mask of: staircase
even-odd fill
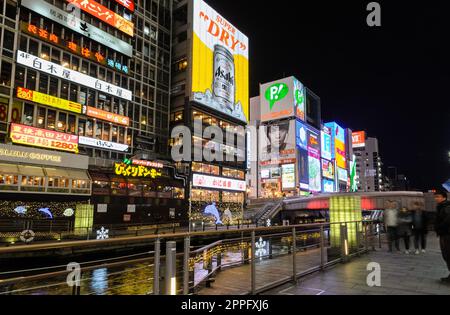
[[[266,225],[267,219],[272,219],[278,212],[282,210],[283,200],[276,200],[273,199],[269,200],[256,200],[249,204],[247,208],[244,213],[244,219],[253,221],[258,223],[258,225]]]

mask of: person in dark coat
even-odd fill
[[[410,253],[410,243],[412,232],[412,216],[410,211],[406,208],[402,208],[399,214],[399,220],[398,218],[399,224],[399,237],[403,238],[405,246],[405,254],[409,255]]]
[[[413,230],[415,250],[415,254],[418,255],[420,254],[420,250],[424,253],[426,252],[428,225],[427,215],[425,211],[424,212],[424,207],[423,203],[419,202],[414,202],[413,223]]]
[[[447,198],[447,192],[443,191],[439,191],[434,194],[435,200],[437,203],[437,211],[435,223],[435,230],[440,239],[440,245],[442,253],[443,258],[447,265],[448,269],[450,273],[450,203]],[[445,278],[441,278],[441,282],[450,283],[450,275]]]

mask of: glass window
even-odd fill
[[[79,119],[78,124],[78,135],[81,136],[85,136],[86,120],[83,119]]]
[[[56,111],[52,110],[49,109],[47,112],[47,129],[55,129],[56,119]]]
[[[90,119],[89,118],[86,122],[86,130],[85,128],[86,136],[89,137],[93,137],[93,121]]]
[[[39,107],[38,110],[37,123],[37,127],[40,128],[44,128],[45,124],[45,118],[46,112],[45,108]]]
[[[75,134],[76,128],[76,117],[73,115],[68,115],[68,117],[67,132],[68,132],[72,134]]]
[[[34,112],[34,106],[30,104],[25,104],[24,109],[22,122],[26,125],[32,126],[33,122]]]
[[[111,125],[107,123],[104,123],[104,127],[103,131],[102,140],[106,141],[110,141],[110,137]]]
[[[0,85],[7,86],[11,86],[11,80],[12,64],[8,62],[4,61],[3,61],[1,65],[0,81]]]
[[[56,129],[58,131],[64,132],[66,131],[66,127],[67,115],[66,113],[59,112],[58,115],[58,119]]]
[[[98,139],[102,139],[102,131],[103,123],[97,121],[96,124],[95,138]]]
[[[48,93],[48,90],[49,76],[42,73],[40,73],[39,88],[39,92],[46,94]]]

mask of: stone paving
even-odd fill
[[[352,260],[346,264],[340,264],[323,272],[316,273],[301,279],[297,285],[289,284],[265,293],[272,295],[450,295],[450,285],[441,283],[439,279],[449,274],[440,252],[437,238],[434,234],[430,234],[428,251],[424,254],[417,255],[413,254],[407,255],[403,252],[390,253],[384,248]],[[375,262],[381,265],[381,287],[369,287],[366,280],[369,273],[367,266],[370,262]]]
[[[263,293],[269,295],[450,295],[450,285],[442,284],[439,279],[449,274],[440,252],[437,236],[430,232],[427,253],[418,255],[413,254],[407,255],[402,252],[388,253],[387,244],[383,244],[384,248],[353,258],[346,264],[340,263],[321,272],[316,272],[299,280],[297,285],[290,283]],[[211,288],[205,288],[198,292],[199,295],[232,295],[249,294],[251,282],[250,278],[251,270],[249,264],[238,267],[227,269],[219,273]],[[292,275],[292,256],[283,256],[271,260],[257,261],[257,287]],[[320,253],[318,249],[297,253],[297,272],[305,271],[320,264]],[[367,277],[371,271],[367,271],[367,267],[370,262],[375,262],[381,265],[381,287],[368,287],[367,282]]]

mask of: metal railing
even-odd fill
[[[289,226],[253,228],[242,230],[233,230],[146,236],[142,238],[154,249],[148,252],[82,263],[81,268],[82,276],[78,285],[70,290],[64,279],[69,273],[65,265],[0,273],[0,294],[97,294],[182,294],[187,295],[196,294],[203,290],[208,293],[213,293],[224,289],[220,282],[227,279],[227,272],[232,268],[241,268],[233,270],[240,278],[232,280],[241,286],[230,294],[258,294],[288,282],[295,282],[301,277],[324,269],[340,262],[346,262],[353,257],[374,249],[381,239],[372,221],[357,221],[353,222],[312,224]],[[223,238],[205,246],[196,244],[208,237],[219,235]],[[104,244],[120,244],[119,240],[106,240]],[[177,252],[176,245],[182,245]],[[78,242],[80,246],[87,242]],[[222,290],[220,294],[228,294]]]

